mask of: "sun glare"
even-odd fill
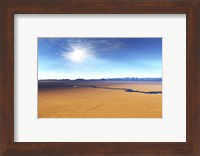
[[[75,47],[72,49],[73,50],[69,52],[64,54],[64,56],[65,58],[70,60],[74,62],[81,63],[90,57],[92,57],[89,55],[91,55],[88,49],[81,47]]]

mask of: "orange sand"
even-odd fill
[[[43,89],[38,91],[38,117],[41,118],[162,118],[162,94],[146,94],[130,92],[126,92],[122,90],[117,90],[94,88],[56,88],[52,89]],[[140,90],[145,91],[161,91],[162,87],[161,82],[146,83],[132,82],[120,82],[116,83],[115,82],[111,83],[98,84],[97,86],[101,86],[117,88],[127,88]]]

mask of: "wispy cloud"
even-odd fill
[[[100,53],[103,53],[113,51],[121,47],[122,45],[122,43],[114,39],[103,39],[99,38],[99,39],[85,38],[69,38],[65,39],[61,46],[61,56],[68,60],[73,61],[77,63],[81,63],[85,61],[92,60],[96,60],[98,59],[98,55]],[[97,50],[98,52],[98,54],[97,55]]]

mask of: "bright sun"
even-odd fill
[[[74,62],[81,63],[90,57],[90,53],[89,50],[85,49],[87,48],[79,47],[75,47],[72,49],[73,50],[69,52],[64,54],[64,57],[68,59],[69,59]]]

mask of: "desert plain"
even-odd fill
[[[158,81],[38,81],[38,118],[162,118],[162,82]],[[149,92],[154,92],[158,92],[158,94],[152,94]]]

